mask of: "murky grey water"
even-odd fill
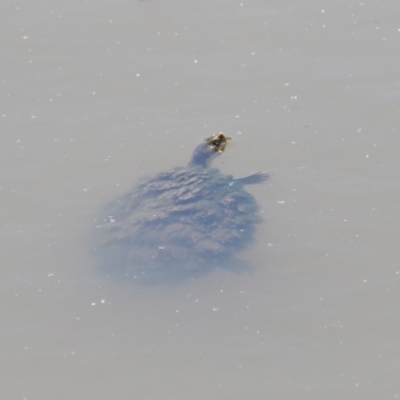
[[[1,85],[1,300],[0,307],[1,397],[11,399],[261,399],[392,399],[400,396],[399,370],[400,352],[398,232],[400,69],[398,4],[394,1],[322,2],[201,1],[110,1],[6,2],[1,15],[3,54]],[[258,229],[258,242],[241,256],[253,264],[254,272],[240,276],[220,271],[184,285],[143,288],[111,281],[97,273],[91,261],[91,237],[96,216],[104,203],[128,190],[138,177],[186,163],[199,140],[221,129],[234,138],[231,148],[214,163],[224,172],[241,176],[260,170],[272,172],[272,181],[250,189],[262,205],[265,221]]]

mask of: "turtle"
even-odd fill
[[[222,174],[219,170],[210,166],[213,159],[224,152],[231,138],[220,132],[204,139],[195,149],[186,167],[177,167],[144,179],[127,193],[105,207],[96,230],[97,243],[95,250],[101,266],[108,274],[151,282],[162,282],[171,280],[192,278],[215,269],[220,266],[233,269],[242,264],[235,255],[254,241],[255,225],[262,221],[255,197],[244,189],[245,185],[265,182],[269,177],[268,173],[258,172],[242,178],[235,178],[231,175]]]

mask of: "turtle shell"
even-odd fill
[[[122,197],[108,205],[97,228],[98,242],[97,250],[108,273],[116,272],[125,276],[158,278],[191,276],[195,273],[202,273],[219,266],[233,265],[233,255],[251,242],[253,238],[255,224],[261,220],[255,198],[245,190],[243,181],[221,173],[217,169],[192,166],[172,169],[145,180]]]

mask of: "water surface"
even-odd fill
[[[399,10],[395,2],[321,2],[201,1],[105,1],[7,2],[1,15],[4,58],[1,83],[1,157],[2,275],[1,294],[2,394],[4,398],[27,399],[213,399],[391,399],[399,397],[400,327],[396,305],[399,301],[398,231],[399,133]],[[249,188],[259,201],[265,222],[258,227],[257,243],[241,255],[254,266],[251,273],[240,275],[221,270],[185,284],[142,288],[110,280],[98,273],[91,261],[91,238],[99,210],[112,199],[125,193],[140,177],[187,163],[193,148],[203,138],[221,130],[233,137],[232,146],[214,164],[224,172],[239,177],[262,170],[272,173],[269,183]]]

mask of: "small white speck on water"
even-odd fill
[[[219,308],[215,308],[215,307],[211,310],[214,312],[218,312],[219,310]]]

